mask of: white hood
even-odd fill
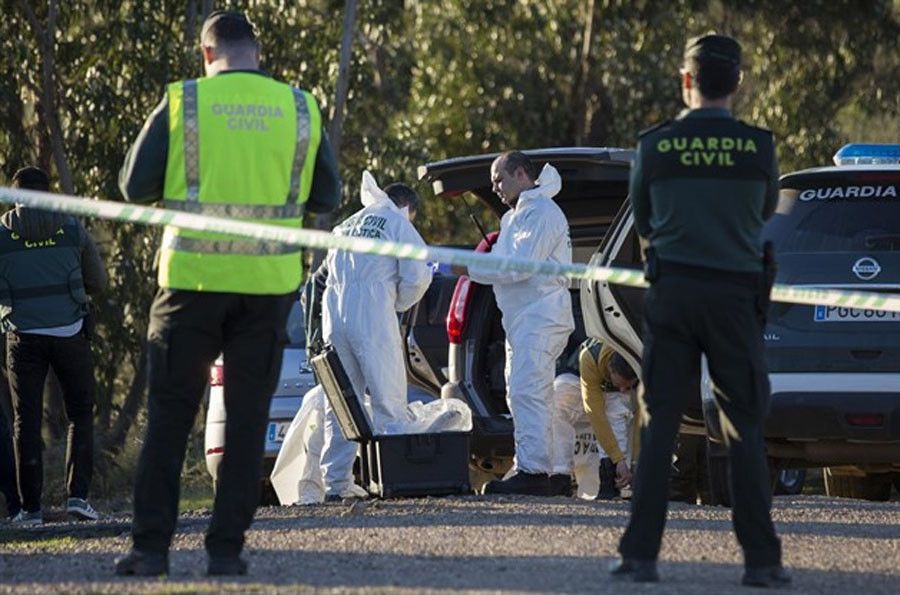
[[[531,198],[538,196],[543,196],[548,198],[552,198],[560,192],[562,184],[560,175],[556,168],[547,162],[543,168],[540,174],[535,182],[538,187],[522,192],[520,197]]]
[[[361,202],[364,207],[381,206],[385,206],[395,211],[400,213],[409,221],[409,211],[408,207],[399,208],[393,201],[378,185],[373,176],[367,169],[363,171],[360,193]]]
[[[362,204],[365,208],[385,202],[393,203],[388,196],[378,185],[371,173],[366,169],[362,175],[360,194]]]

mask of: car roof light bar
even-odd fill
[[[900,164],[900,144],[877,144],[851,143],[845,145],[838,150],[832,158],[836,166],[856,165],[879,164]]]

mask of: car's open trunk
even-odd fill
[[[465,392],[474,413],[476,430],[472,447],[476,458],[486,459],[512,457],[512,424],[506,402],[505,367],[505,334],[491,287],[472,284],[461,344],[452,345],[449,351],[457,370],[464,370],[465,378],[457,379],[471,388]],[[563,179],[562,190],[554,199],[569,220],[574,262],[586,263],[608,229],[627,194],[629,166],[632,152],[619,149],[591,148],[554,148],[526,152],[540,169],[549,161],[558,169]],[[470,193],[497,215],[497,221],[483,222],[489,231],[498,227],[500,217],[507,208],[491,190],[490,167],[496,154],[446,160],[424,166],[419,170],[420,180],[431,182],[437,197],[462,203],[464,194]],[[570,344],[577,344],[585,337],[578,285],[572,284],[573,311],[577,327]]]

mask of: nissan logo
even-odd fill
[[[875,259],[870,257],[863,257],[856,261],[851,268],[852,272],[859,278],[866,281],[873,279],[882,271],[881,267]]]

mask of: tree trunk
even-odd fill
[[[105,435],[102,440],[102,450],[106,456],[114,457],[120,453],[125,443],[138,412],[143,402],[147,386],[147,361],[148,357],[146,340],[142,346],[140,353],[134,367],[135,373],[129,391],[112,427]]]
[[[586,8],[580,58],[572,104],[575,108],[575,116],[573,140],[576,146],[582,145],[587,135],[588,119],[587,91],[590,72],[590,62],[595,16],[595,0],[586,0]]]
[[[20,4],[25,12],[37,38],[41,56],[41,76],[40,103],[47,134],[49,138],[60,187],[66,194],[74,194],[75,189],[72,175],[66,158],[64,137],[59,118],[55,85],[55,36],[58,12],[58,0],[48,0],[48,14],[46,26],[42,26],[28,0],[20,0]]]
[[[336,82],[335,99],[331,119],[329,134],[329,141],[336,160],[340,163],[340,156],[345,103],[349,88],[350,64],[352,53],[352,44],[355,36],[357,5],[357,0],[346,0],[339,65],[338,77]],[[310,222],[310,228],[325,230],[331,229],[334,218],[333,213],[317,214]],[[325,251],[321,250],[309,250],[309,270],[315,270],[324,259]]]
[[[186,10],[186,18],[184,34],[184,49],[186,53],[191,52],[195,43],[198,11],[197,0],[188,0]]]
[[[329,136],[329,140],[336,159],[340,160],[340,155],[344,109],[348,92],[353,39],[355,35],[357,4],[357,0],[346,0],[338,76],[336,85],[334,109],[332,115]]]

